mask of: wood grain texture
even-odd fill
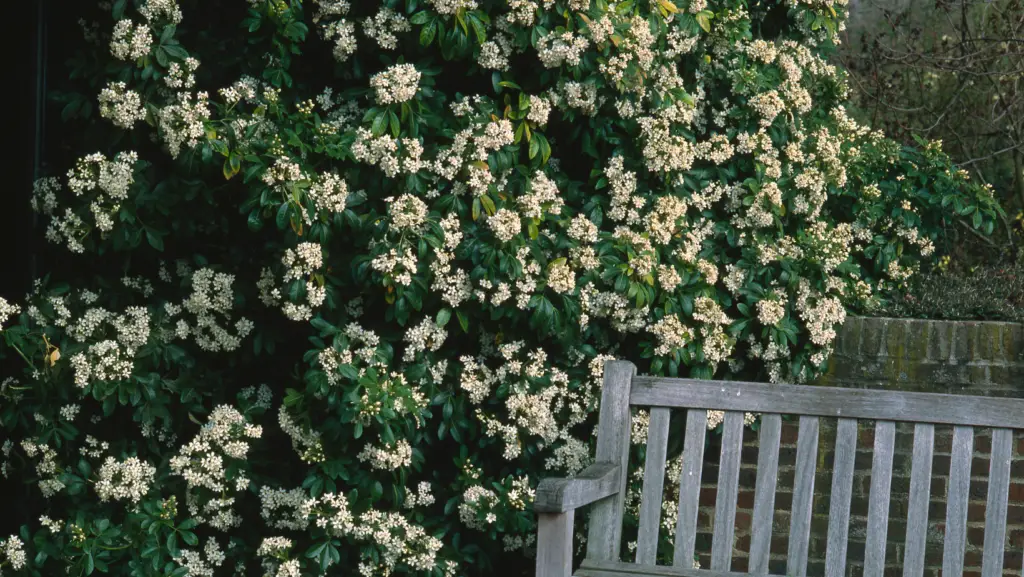
[[[570,577],[572,573],[572,544],[574,512],[570,511],[563,513],[538,513],[538,532],[536,566],[536,577]]]
[[[673,565],[679,567],[688,567],[692,565],[694,555],[704,449],[707,426],[707,413],[703,410],[688,410],[687,414],[683,456],[679,487],[678,514],[674,545]]]
[[[884,572],[891,484],[896,428],[893,421],[878,421],[875,426],[873,459],[872,464],[866,539],[865,548],[864,575],[880,575]]]
[[[1024,429],[1024,400],[1016,399],[826,387],[647,377],[637,377],[633,382],[630,397],[631,404],[642,406],[659,406],[822,416],[858,419],[868,419]]]
[[[830,577],[844,577],[846,572],[846,559],[847,553],[853,478],[856,452],[857,430],[857,420],[843,418],[838,421],[834,454],[834,463],[832,473],[831,497],[828,520],[825,576]]]
[[[666,457],[669,432],[670,409],[657,407],[651,409],[650,416],[639,521],[636,556],[636,563],[655,565],[657,554],[658,539],[663,500],[663,488],[666,464]]]
[[[925,556],[934,443],[934,424],[919,424],[915,426],[909,497],[903,573],[904,577],[923,577],[925,569]]]
[[[724,415],[721,452],[712,544],[711,561],[711,570],[730,571],[734,541],[734,535],[739,476],[742,450],[743,423],[744,413],[730,411]]]
[[[673,566],[644,566],[627,563],[620,563],[590,560],[584,560],[576,573],[576,577],[611,577],[624,576],[677,577],[744,577],[749,574],[729,571],[720,571],[704,569],[695,569],[690,566],[681,567]]]
[[[814,487],[814,480],[817,463],[817,451],[819,431],[818,417],[801,416],[799,422],[795,478],[792,502],[787,565],[787,575],[794,577],[806,577]]]
[[[569,511],[595,502],[616,493],[621,485],[620,479],[622,472],[618,464],[607,462],[599,462],[592,465],[571,479],[559,478],[549,478],[541,480],[536,490],[533,510],[540,513],[555,513]]]
[[[782,420],[779,414],[763,414],[760,421],[758,462],[755,489],[755,499],[752,517],[752,532],[749,556],[749,573],[756,575],[767,575],[769,570],[769,562],[775,503],[775,497],[778,474],[779,450]]]
[[[969,496],[971,468],[973,452],[973,428],[964,426],[954,427],[948,486],[942,573],[944,577],[963,577],[964,557],[967,540],[966,536],[967,508]]]
[[[623,361],[611,361],[604,364],[604,377],[598,427],[596,461],[618,464],[621,471],[628,471],[628,463],[631,423],[629,399],[631,383],[636,373],[636,367],[631,363]],[[621,541],[626,479],[627,475],[623,474],[620,478],[619,486],[613,495],[594,504],[591,510],[587,543],[587,557],[600,560],[619,560]]]
[[[1003,573],[1004,549],[1006,538],[1006,529],[1008,497],[1013,444],[1013,431],[1008,429],[993,429],[992,434],[992,448],[988,484],[982,567],[982,577],[1001,577]]]

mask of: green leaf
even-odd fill
[[[149,245],[158,251],[162,252],[164,249],[164,245],[162,237],[151,229],[146,229],[146,237]]]
[[[400,134],[400,125],[398,116],[392,111],[389,111],[390,126],[393,137],[398,138]]]
[[[457,318],[462,329],[466,333],[468,333],[469,323],[469,319],[461,310],[457,310],[456,313]]]
[[[379,136],[383,134],[387,128],[389,117],[386,111],[381,110],[374,119],[371,126],[371,133],[375,136]]]
[[[437,33],[437,22],[432,22],[421,29],[419,37],[420,44],[425,47],[430,45],[435,38]]]
[[[530,142],[529,146],[528,155],[530,159],[534,159],[541,150],[540,138],[541,134],[536,134],[534,138]]]
[[[280,230],[284,230],[288,225],[290,218],[289,209],[291,204],[286,202],[279,207],[276,217],[276,222],[277,226]]]
[[[699,12],[694,16],[699,26],[707,33],[711,33],[710,20],[714,14],[706,10]]]
[[[497,209],[495,204],[489,195],[485,194],[479,198],[481,203],[488,216],[491,216],[495,214]]]
[[[436,319],[436,323],[439,327],[443,327],[447,325],[450,320],[452,312],[450,308],[442,308],[437,314]]]

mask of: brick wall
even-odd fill
[[[1010,323],[980,322],[952,322],[866,318],[850,318],[842,330],[828,373],[821,378],[819,385],[981,395],[1024,397],[1024,326]],[[913,429],[912,424],[898,424],[892,483],[886,576],[902,575],[903,541],[905,537]],[[873,423],[860,423],[848,556],[849,575],[862,575],[873,440]],[[940,573],[952,428],[937,426],[925,575],[937,577]],[[822,419],[814,502],[808,575],[823,575],[835,421]],[[988,431],[977,430],[975,437],[975,457],[972,467],[965,576],[980,575],[990,442]],[[796,420],[784,421],[772,548],[772,574],[785,575],[791,493],[793,485],[797,434]],[[1004,575],[1020,575],[1024,554],[1024,436],[1016,436],[1008,517],[1009,525]],[[742,460],[733,571],[746,571],[757,457],[756,432],[747,430]],[[704,469],[699,520],[698,552],[703,566],[708,567],[718,468],[719,436],[712,435]]]

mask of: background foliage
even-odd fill
[[[540,477],[575,473],[588,463],[603,360],[625,357],[654,374],[807,381],[824,363],[846,307],[875,307],[933,256],[950,250],[953,228],[991,235],[1001,211],[988,189],[969,180],[936,145],[902,146],[852,122],[841,105],[847,93],[843,72],[826,63],[845,15],[842,3],[533,0],[239,1],[120,1],[75,6],[83,20],[68,60],[69,78],[52,93],[65,124],[32,199],[53,244],[65,252],[24,298],[0,299],[2,471],[21,498],[20,533],[3,540],[0,568],[30,574],[210,575],[421,574],[445,575],[528,574],[535,526],[529,500]],[[642,416],[633,440],[644,441]]]

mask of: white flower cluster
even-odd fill
[[[420,481],[416,490],[406,489],[404,505],[408,508],[423,507],[431,505],[435,502],[435,498],[431,491],[431,484],[427,481]]]
[[[769,298],[763,299],[757,302],[756,306],[758,313],[758,319],[764,326],[778,326],[785,315],[786,309],[785,304],[777,294],[773,294],[773,298]]]
[[[505,208],[501,208],[496,211],[494,215],[490,216],[486,221],[488,226],[494,233],[496,237],[502,242],[508,242],[520,235],[522,231],[522,224],[519,214],[511,210]]]
[[[389,211],[392,222],[392,228],[399,230],[407,230],[415,232],[422,230],[424,224],[426,223],[428,214],[428,206],[422,200],[415,196],[410,194],[404,194],[396,199],[386,199],[390,202]]]
[[[59,478],[61,469],[57,461],[57,454],[55,450],[45,444],[38,443],[29,439],[24,439],[21,443],[22,449],[29,458],[39,457],[39,461],[34,468],[39,478],[38,486],[43,497],[48,499],[64,489],[65,485]],[[6,451],[10,451],[9,447]]]
[[[68,359],[74,371],[74,379],[77,387],[84,388],[94,381],[126,380],[130,378],[136,353],[149,339],[151,328],[151,320],[148,310],[142,307],[130,307],[122,314],[118,315],[101,308],[90,308],[77,320],[68,326],[68,335],[80,342],[87,342],[94,339],[99,339],[84,350],[73,355]],[[116,339],[106,338],[111,330],[116,331]]]
[[[692,329],[684,326],[677,316],[671,315],[662,318],[648,328],[657,338],[659,343],[655,350],[655,355],[667,355],[680,348],[684,347],[693,341],[694,335]]]
[[[0,296],[0,331],[2,331],[5,323],[12,317],[20,314],[21,310],[19,306],[8,302],[7,300]]]
[[[460,521],[468,528],[483,531],[487,531],[491,525],[497,521],[497,516],[494,511],[500,504],[499,498],[493,491],[474,484],[463,492],[463,501],[459,506]]]
[[[98,478],[94,487],[102,502],[110,500],[120,501],[127,500],[136,503],[147,493],[154,479],[156,468],[134,456],[119,462],[109,455],[98,470]]]
[[[33,191],[30,203],[31,207],[35,212],[46,215],[52,215],[58,206],[57,194],[61,189],[60,181],[55,177],[43,177],[35,181],[33,185]]]
[[[408,344],[403,355],[403,361],[410,362],[415,360],[417,354],[424,351],[435,351],[439,350],[447,337],[447,331],[442,327],[438,326],[434,320],[430,318],[425,318],[420,324],[407,330],[404,339]]]
[[[126,19],[118,21],[113,30],[110,45],[111,54],[117,59],[131,61],[138,60],[148,55],[153,42],[153,38],[149,27],[144,24],[136,24],[130,20]]]
[[[355,528],[355,520],[349,509],[348,501],[345,495],[340,493],[335,494],[325,493],[318,497],[305,500],[299,509],[299,513],[308,517],[313,517],[316,526],[327,531],[333,537],[341,537],[351,534]]]
[[[234,293],[232,287],[234,275],[216,272],[208,267],[193,272],[191,277],[192,293],[180,306],[168,304],[166,308],[170,317],[175,317],[184,310],[195,317],[191,323],[182,316],[177,322],[175,333],[177,337],[183,339],[191,336],[201,349],[212,352],[237,350],[242,341],[253,329],[253,323],[245,317],[240,317],[234,324],[234,334],[227,328],[234,302]]]
[[[27,558],[23,548],[24,544],[17,536],[11,535],[5,540],[0,540],[0,553],[2,553],[2,561],[0,565],[9,564],[13,570],[17,571],[25,567],[27,563]]]
[[[78,160],[76,167],[68,172],[68,186],[75,195],[80,197],[88,193],[94,193],[89,200],[89,206],[96,228],[103,232],[110,232],[114,227],[121,203],[127,199],[129,190],[134,181],[134,167],[139,158],[134,151],[118,153],[113,160],[108,160],[105,155],[98,153],[91,154]],[[66,242],[71,252],[83,252],[84,248],[81,243],[81,239],[88,231],[83,220],[68,207],[63,217],[55,217],[51,220],[46,235],[51,242]],[[44,193],[45,197],[35,204],[42,210],[52,212],[56,204],[47,197],[54,192],[52,182]]]
[[[159,23],[176,25],[180,23],[183,17],[180,8],[175,0],[147,0],[139,9],[140,14],[152,25]]]
[[[357,40],[355,30],[355,24],[346,20],[342,19],[321,27],[322,35],[328,40],[334,42],[333,55],[338,62],[345,62],[357,50]]]
[[[177,158],[181,151],[182,146],[195,147],[201,139],[205,137],[206,122],[210,119],[210,112],[207,92],[199,92],[194,97],[188,92],[182,92],[177,94],[178,102],[165,106],[158,112],[158,124],[165,143],[172,157]]]
[[[552,107],[550,100],[544,97],[534,95],[530,97],[530,108],[527,117],[528,120],[542,127],[546,125],[548,121]]]
[[[537,43],[538,55],[543,65],[547,68],[557,68],[565,64],[572,66],[579,65],[583,54],[589,46],[588,40],[584,37],[575,35],[571,32],[567,31],[562,33],[551,33],[541,38]]]
[[[376,41],[379,46],[386,50],[395,50],[399,44],[397,34],[411,31],[411,26],[407,18],[391,9],[383,6],[376,15],[363,21],[363,32],[369,37]]]
[[[194,75],[200,64],[199,61],[192,57],[188,57],[181,63],[173,62],[169,65],[167,73],[164,78],[164,82],[168,88],[177,89],[190,89],[195,86],[196,79]]]
[[[257,550],[256,554],[261,557],[272,556],[277,556],[288,551],[292,546],[292,540],[285,537],[278,536],[274,537],[264,538]]]
[[[410,466],[412,462],[412,446],[404,439],[400,439],[391,444],[382,444],[380,447],[367,444],[357,457],[360,461],[369,463],[372,468],[380,470],[393,470]]]
[[[323,254],[321,246],[317,243],[303,242],[294,249],[286,249],[282,262],[287,269],[284,278],[285,282],[292,280],[306,280],[323,266]]]
[[[376,100],[379,104],[385,105],[405,102],[413,98],[418,90],[421,74],[412,64],[398,64],[372,76],[370,80],[370,87],[375,90]]]
[[[478,6],[476,0],[427,0],[437,13],[447,16],[453,15],[459,12],[460,10],[469,11],[475,10]]]
[[[262,428],[248,423],[243,415],[230,406],[220,405],[214,409],[196,437],[180,449],[178,454],[170,460],[171,474],[184,477],[188,488],[188,504],[191,515],[201,523],[209,523],[214,529],[227,530],[241,524],[242,518],[230,508],[235,499],[226,495],[247,490],[250,481],[242,471],[230,473],[229,460],[245,462],[249,449],[249,441],[262,437]],[[205,489],[209,496],[197,497],[196,489]]]
[[[146,115],[140,95],[136,92],[128,89],[124,82],[111,82],[99,93],[99,111],[102,118],[110,119],[115,126],[128,130],[132,128],[136,122],[144,120]]]
[[[202,553],[187,549],[181,549],[179,557],[175,560],[179,565],[187,570],[186,575],[193,577],[214,577],[215,569],[223,564],[226,559],[226,556],[215,539],[211,537],[207,541]]]
[[[275,489],[264,485],[260,490],[259,495],[261,503],[261,516],[268,526],[276,529],[299,530],[305,530],[309,524],[310,509],[307,505],[309,501],[308,496],[302,488],[288,489]]]
[[[364,557],[358,568],[360,575],[366,577],[386,577],[392,574],[398,564],[401,563],[418,572],[434,570],[436,562],[436,555],[443,543],[438,539],[427,534],[422,527],[412,524],[399,513],[391,512],[382,512],[372,509],[359,516],[358,521],[351,534],[355,539],[373,544],[380,552],[378,564],[372,564]]]
[[[335,213],[344,211],[349,192],[347,184],[341,177],[334,173],[324,173],[315,179],[306,193],[318,214],[329,217]]]

